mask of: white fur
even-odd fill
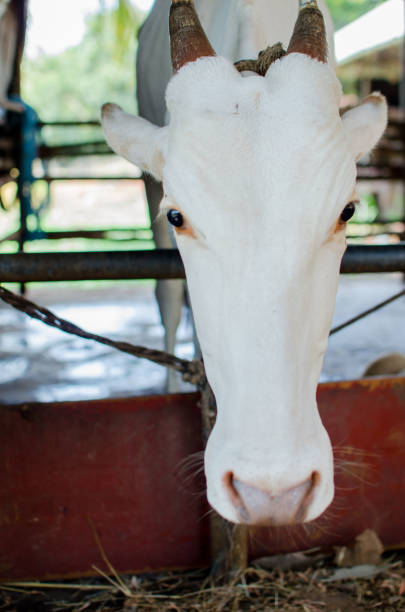
[[[343,125],[348,134],[355,157],[358,159],[373,149],[379,140],[387,124],[388,114],[387,106],[385,102],[385,98],[378,93],[374,93],[365,100],[361,105],[346,112],[343,116]]]
[[[111,148],[123,157],[139,166],[146,172],[151,173],[158,181],[162,178],[167,136],[167,130],[163,128],[158,128],[142,118],[131,115],[122,111],[119,106],[112,104],[105,104],[102,109],[103,125],[105,136]]]
[[[297,14],[298,4],[297,0],[195,0],[195,5],[204,28],[216,52],[233,62],[237,60],[257,57],[259,51],[271,44],[281,41],[287,48]],[[137,96],[140,115],[157,125],[161,126],[168,122],[168,115],[165,103],[165,88],[172,74],[167,21],[171,0],[156,0],[148,18],[140,31],[137,59]],[[165,347],[169,352],[174,352],[176,331],[180,316],[184,295],[183,281],[170,280],[157,282],[157,296],[162,319],[165,329]],[[161,192],[149,176],[145,176],[145,184],[155,244],[159,248],[169,248],[173,246],[169,237],[165,220],[157,218],[158,209],[161,197]],[[324,0],[320,0],[319,5],[325,17],[328,36],[329,60],[334,65],[333,25]],[[167,389],[172,392],[178,389],[176,375],[173,371],[169,371]]]
[[[361,106],[341,120],[339,114],[340,86],[331,67],[299,54],[292,54],[273,64],[265,77],[243,78],[224,57],[204,58],[183,67],[171,80],[167,89],[167,103],[171,119],[168,128],[153,137],[163,161],[164,208],[179,208],[195,237],[178,232],[177,241],[184,262],[192,306],[207,373],[218,403],[218,417],[206,448],[205,465],[209,501],[218,512],[234,523],[242,520],[224,483],[227,473],[244,486],[246,491],[265,492],[273,498],[284,499],[315,473],[320,477],[304,520],[311,520],[323,512],[333,498],[333,460],[331,446],[317,410],[315,394],[328,337],[336,293],[340,263],[345,247],[344,229],[336,230],[341,212],[352,196],[356,174],[355,160],[360,149],[373,144],[383,128],[386,105],[382,98]],[[108,135],[116,150],[139,165],[140,160],[153,158],[149,141],[140,146],[146,129],[143,123],[132,156],[125,128],[126,116],[116,110],[108,120]],[[246,501],[252,507],[261,496],[254,493]]]

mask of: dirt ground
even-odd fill
[[[84,580],[50,588],[50,584],[44,583],[32,584],[24,588],[20,585],[9,585],[5,588],[0,586],[0,609],[6,612],[85,611],[100,612],[167,612],[171,611],[184,612],[250,611],[259,612],[285,611],[290,612],[359,612],[373,610],[388,612],[405,610],[405,571],[402,561],[392,559],[380,567],[362,566],[349,570],[353,576],[343,579],[336,579],[336,569],[330,566],[312,567],[305,570],[269,571],[253,566],[226,579],[215,579],[205,570],[134,576],[117,576],[103,580]],[[362,572],[369,575],[362,578],[354,577]]]

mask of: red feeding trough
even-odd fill
[[[0,579],[69,577],[94,573],[93,565],[104,567],[98,541],[112,564],[120,572],[205,565],[209,563],[209,526],[202,478],[187,478],[181,461],[202,449],[200,418],[197,394],[70,403],[3,406],[0,410],[0,464],[3,470],[0,497]],[[322,418],[336,448],[337,464],[337,492],[335,500],[325,516],[305,528],[256,530],[251,533],[251,556],[316,546],[328,546],[349,542],[366,528],[373,528],[387,546],[405,542],[405,523],[403,516],[405,497],[405,382],[403,378],[323,384],[319,388],[319,401]]]

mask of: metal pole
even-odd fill
[[[405,272],[405,242],[392,245],[349,245],[342,261],[341,272],[345,274],[370,273],[397,272]]]
[[[39,282],[93,280],[144,279],[156,278],[161,279],[184,278],[184,272],[181,260],[176,250],[162,250],[110,252],[44,253],[23,253],[8,255],[0,255],[0,282]]]
[[[170,249],[159,250],[112,252],[44,253],[24,253],[0,255],[0,282],[40,282],[94,280],[142,279],[173,279],[185,277],[183,265],[178,251]],[[350,245],[343,259],[341,270],[343,274],[394,272],[405,272],[405,242],[394,245]]]
[[[402,45],[400,46],[399,57],[399,63],[401,72],[399,79],[399,103],[401,108],[405,113],[405,35],[402,39]],[[404,12],[405,17],[405,3],[403,8]]]

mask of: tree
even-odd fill
[[[140,23],[140,19],[131,0],[116,0],[115,9],[106,9],[104,2],[100,0],[100,11],[88,19],[86,33],[81,43],[56,56],[44,56],[34,60],[24,59],[22,70],[22,90],[23,98],[36,109],[41,119],[45,120],[70,119],[93,119],[99,116],[100,105],[109,100],[119,103],[129,111],[135,110],[135,68],[136,32]],[[346,24],[379,4],[385,0],[327,0],[336,28]]]
[[[86,34],[80,44],[54,56],[43,56],[34,60],[25,58],[22,67],[22,98],[35,109],[42,120],[84,120],[98,118],[101,104],[113,100],[132,112],[135,107],[135,68],[136,34],[140,19],[128,1],[120,0],[115,10],[103,10],[88,18]]]
[[[335,28],[338,29],[360,17],[363,14],[369,11],[386,0],[326,0],[334,22]]]

